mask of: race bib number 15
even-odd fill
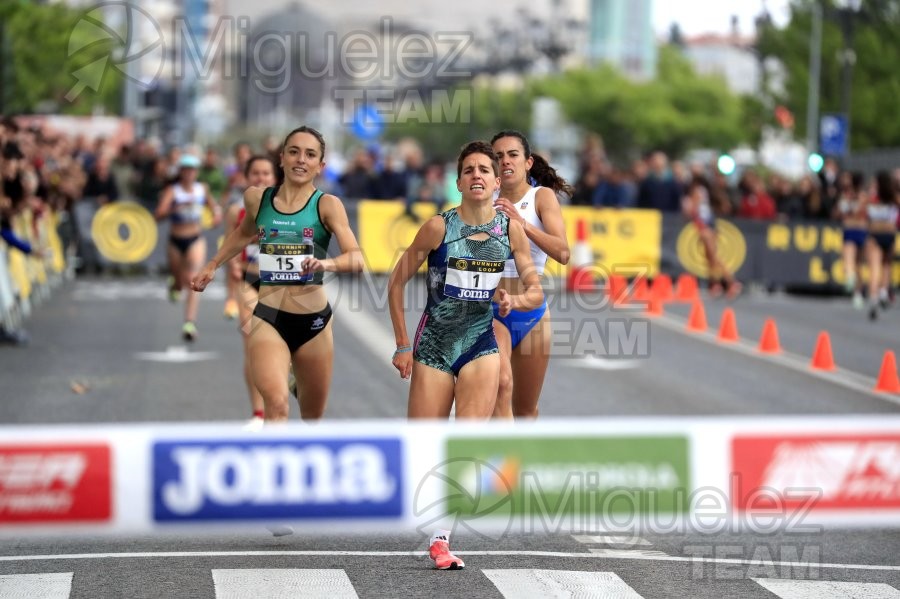
[[[261,282],[279,282],[284,283],[311,281],[312,274],[301,275],[303,261],[313,256],[313,246],[309,244],[263,244],[258,258]]]
[[[504,261],[489,261],[466,258],[449,257],[447,267],[444,291],[445,296],[467,301],[487,301],[491,299],[500,281],[504,268]]]

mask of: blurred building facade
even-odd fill
[[[589,36],[588,51],[590,61],[595,64],[605,62],[614,66],[635,80],[647,80],[655,77],[657,58],[657,43],[652,25],[653,0],[590,0],[589,11]]]
[[[720,75],[725,79],[731,91],[740,94],[755,94],[760,91],[762,80],[762,66],[755,51],[756,36],[752,35],[741,35],[736,18],[731,22],[731,31],[727,34],[710,33],[690,37],[684,40],[684,53],[699,74],[706,75]]]

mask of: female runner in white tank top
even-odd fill
[[[542,157],[532,154],[527,138],[520,132],[511,130],[498,132],[490,141],[500,164],[501,184],[495,208],[521,224],[530,242],[532,260],[539,276],[543,274],[547,256],[564,265],[568,263],[570,252],[560,205],[555,192],[570,194],[574,191]],[[513,311],[503,319],[495,312],[494,329],[501,356],[500,383],[494,418],[537,418],[538,403],[551,352],[551,329],[546,300],[541,307],[527,312]],[[523,285],[513,265],[508,263],[499,287],[514,295],[522,293]]]
[[[183,154],[179,160],[177,180],[163,190],[155,215],[157,220],[170,219],[170,225],[167,255],[173,280],[170,290],[170,297],[176,299],[178,290],[187,288],[182,335],[186,341],[194,341],[198,335],[196,325],[199,297],[190,287],[191,278],[202,268],[207,256],[207,247],[201,224],[204,206],[208,207],[214,215],[214,227],[222,221],[221,209],[214,201],[206,184],[197,181],[200,159],[190,154]]]

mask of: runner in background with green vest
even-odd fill
[[[251,323],[248,347],[254,383],[264,398],[266,422],[287,420],[289,412],[288,374],[292,363],[297,380],[301,419],[318,419],[324,414],[331,382],[333,362],[332,312],[323,285],[323,272],[360,272],[363,268],[363,258],[340,198],[315,189],[314,180],[324,169],[325,143],[321,133],[303,125],[288,133],[280,156],[285,175],[283,186],[269,188],[251,187],[244,194],[246,217],[238,228],[227,236],[217,254],[192,281],[193,290],[203,291],[213,278],[216,269],[254,241],[259,242],[260,295]],[[333,234],[342,252],[334,258],[326,258],[326,252]]]

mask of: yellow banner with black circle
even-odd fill
[[[564,206],[562,212],[570,247],[575,247],[578,220],[584,219],[587,224],[588,240],[594,259],[594,265],[598,273],[611,272],[621,273],[636,272],[651,276],[657,273],[660,267],[660,248],[662,232],[662,219],[659,212],[644,210],[596,210],[592,208]],[[406,213],[402,202],[363,200],[358,205],[358,228],[360,245],[371,272],[389,273],[402,253],[411,243],[422,224],[437,212],[433,205],[421,203],[414,205],[412,214]],[[564,276],[565,268],[549,259],[545,272],[550,276]]]

